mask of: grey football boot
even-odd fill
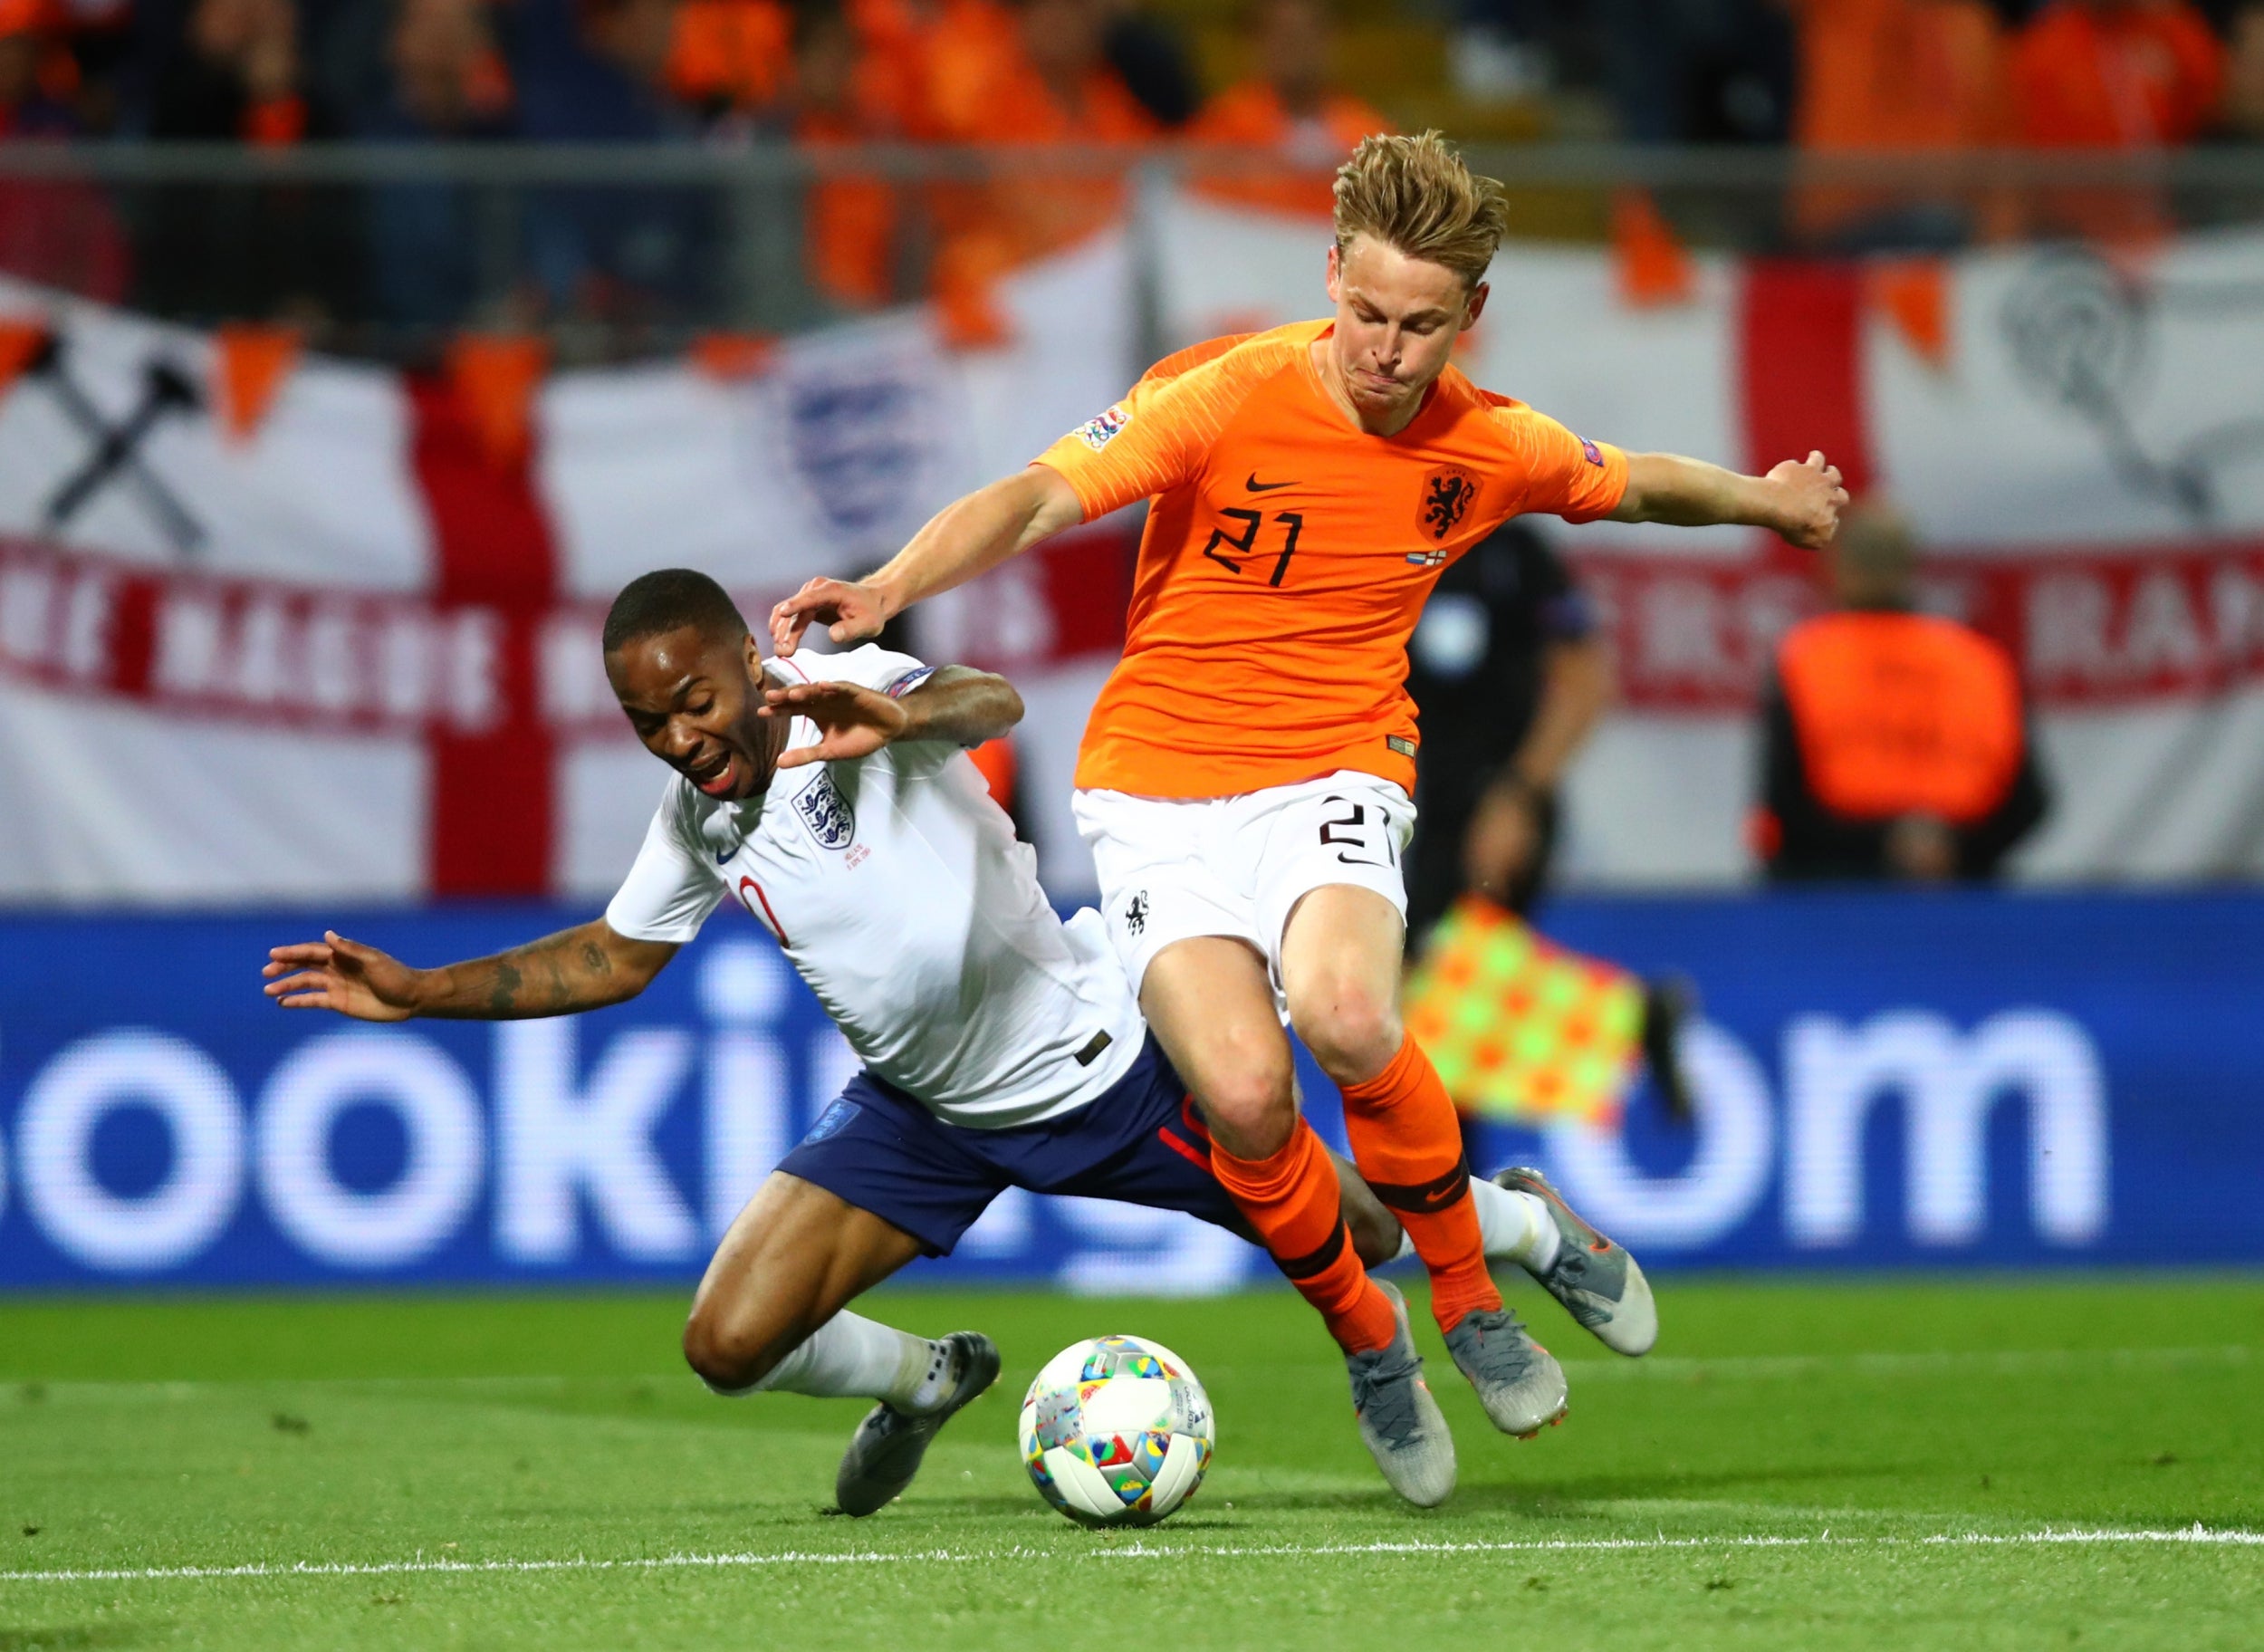
[[[962,1330],[938,1340],[941,1357],[948,1360],[952,1388],[948,1398],[934,1411],[915,1416],[901,1412],[885,1402],[876,1405],[855,1431],[837,1473],[837,1502],[841,1512],[855,1517],[871,1514],[899,1495],[916,1476],[929,1444],[951,1417],[990,1388],[999,1377],[1002,1358],[992,1340],[979,1333]]]
[[[1445,1333],[1445,1341],[1457,1367],[1473,1386],[1491,1420],[1501,1432],[1530,1439],[1544,1426],[1561,1421],[1568,1406],[1565,1376],[1555,1359],[1529,1334],[1513,1310],[1471,1311]]]
[[[1457,1474],[1454,1448],[1444,1415],[1422,1376],[1422,1361],[1415,1349],[1404,1299],[1394,1284],[1377,1280],[1377,1287],[1390,1298],[1397,1320],[1395,1340],[1384,1349],[1348,1355],[1347,1361],[1353,1400],[1362,1437],[1386,1480],[1399,1495],[1420,1507],[1434,1507],[1444,1502],[1453,1489]]]
[[[1547,1292],[1556,1298],[1579,1324],[1616,1352],[1632,1357],[1645,1354],[1655,1343],[1658,1323],[1654,1296],[1636,1259],[1578,1216],[1540,1173],[1530,1167],[1511,1167],[1492,1178],[1499,1187],[1533,1195],[1547,1206],[1557,1226],[1559,1244],[1550,1268],[1533,1275]]]

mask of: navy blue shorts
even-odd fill
[[[885,1220],[917,1239],[929,1255],[946,1255],[997,1195],[1012,1186],[1041,1194],[1090,1196],[1185,1212],[1250,1239],[1252,1231],[1211,1171],[1209,1140],[1183,1083],[1151,1035],[1127,1076],[1089,1105],[1059,1119],[1002,1129],[974,1129],[944,1123],[907,1093],[866,1071],[858,1073],[777,1167]]]

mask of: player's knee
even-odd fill
[[[754,1316],[729,1311],[706,1302],[696,1304],[685,1327],[683,1344],[686,1359],[693,1370],[709,1388],[726,1393],[743,1391],[761,1381],[791,1349],[792,1340]]]
[[[1325,1072],[1340,1084],[1365,1082],[1388,1065],[1399,1049],[1405,1036],[1396,1004],[1389,998],[1352,984],[1324,982],[1305,994],[1293,994],[1290,1007],[1293,1025]]]
[[[1280,1059],[1264,1056],[1222,1063],[1206,1079],[1196,1097],[1214,1136],[1228,1151],[1242,1158],[1269,1157],[1288,1142],[1297,1112],[1292,1073],[1284,1052]]]

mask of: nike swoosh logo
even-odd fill
[[[1296,482],[1292,480],[1271,483],[1262,483],[1257,479],[1254,471],[1250,474],[1245,484],[1246,490],[1252,493],[1262,493],[1296,485]]]
[[[727,863],[737,851],[737,846],[733,846],[716,851],[716,860],[719,865]]]

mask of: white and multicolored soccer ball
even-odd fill
[[[1090,1340],[1064,1349],[1043,1367],[1028,1391],[1020,1416],[1020,1437],[1024,1464],[1041,1495],[1070,1519],[1093,1526],[1146,1525],[1161,1521],[1185,1503],[1201,1484],[1213,1449],[1215,1427],[1208,1397],[1185,1360],[1154,1340],[1118,1335]]]

